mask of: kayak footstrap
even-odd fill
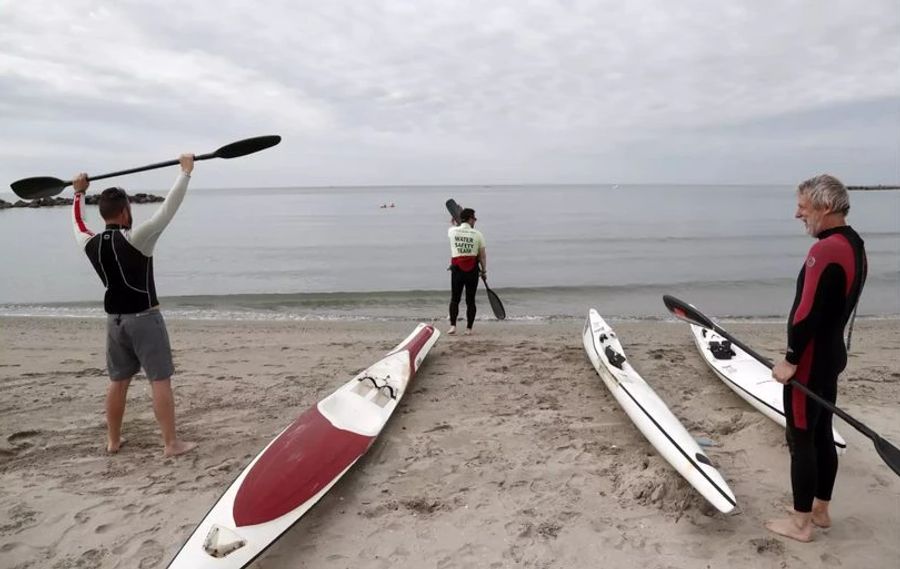
[[[396,389],[388,383],[390,376],[386,376],[380,383],[378,378],[366,375],[358,378],[359,381],[370,380],[375,388],[381,391],[385,391],[391,399],[396,399]]]

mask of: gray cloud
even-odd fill
[[[34,0],[5,7],[0,16],[0,118],[5,136],[0,139],[0,177],[10,180],[29,175],[64,175],[86,168],[102,171],[159,160],[187,149],[205,152],[244,136],[276,132],[286,137],[281,147],[233,165],[204,168],[201,185],[264,185],[564,182],[789,182],[836,161],[854,182],[897,181],[900,168],[900,12],[892,1],[710,2],[512,1],[485,3],[428,0],[367,2],[270,2],[257,6],[241,2],[104,2],[85,0],[56,3]],[[135,184],[168,183],[169,174],[145,174]]]

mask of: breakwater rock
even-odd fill
[[[63,206],[71,205],[74,198],[50,197],[27,201],[21,200],[11,203],[0,199],[0,209],[19,208],[33,208]],[[164,198],[156,195],[144,193],[129,194],[129,199],[130,203],[152,203],[164,201]],[[86,196],[85,201],[86,205],[96,205],[99,199],[99,194],[91,194]]]

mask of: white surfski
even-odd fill
[[[754,358],[712,330],[694,324],[690,324],[693,337],[696,345],[705,362],[722,381],[749,404],[784,428],[786,424],[783,403],[783,385],[773,379],[771,370]],[[843,453],[846,448],[846,443],[835,428],[834,433],[835,444],[839,453]]]
[[[595,310],[591,308],[583,332],[583,343],[588,356],[601,378],[629,417],[641,432],[656,449],[705,499],[722,512],[729,512],[737,505],[734,495],[721,475],[693,438],[665,404],[627,361],[622,347],[614,331]]]
[[[305,412],[266,446],[238,476],[208,513],[167,567],[181,569],[241,569],[247,567],[276,540],[289,529],[364,455],[384,426],[402,398],[410,381],[441,333],[430,325],[421,324],[391,352]]]

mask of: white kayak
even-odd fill
[[[705,362],[720,379],[737,394],[760,412],[785,428],[786,423],[783,404],[783,385],[773,379],[771,370],[759,361],[712,330],[694,324],[690,324],[693,337],[696,345]],[[835,446],[840,454],[846,449],[846,443],[839,433],[834,429]]]
[[[641,432],[656,449],[705,499],[722,512],[728,513],[737,505],[734,495],[721,475],[692,436],[641,376],[632,368],[614,331],[595,310],[591,309],[583,331],[583,343],[588,356],[601,378],[629,417]]]
[[[430,325],[420,324],[410,335],[386,356],[309,409],[268,444],[237,477],[196,528],[167,567],[181,569],[236,569],[246,567],[301,518],[350,468],[371,446],[402,398],[410,381],[441,333]]]

